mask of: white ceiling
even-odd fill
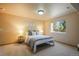
[[[70,4],[66,3],[60,4],[62,3],[58,4],[52,4],[50,11],[51,9],[51,14],[50,12],[51,16],[56,17],[62,16],[73,12],[78,11]]]
[[[29,3],[27,4],[0,4],[0,9],[3,13],[7,13],[15,15],[20,16],[26,17],[30,19],[35,19],[39,20],[37,19],[41,20],[45,20],[57,17],[65,15],[73,12],[78,11],[69,3],[41,3],[43,4],[39,3],[31,3],[33,4]],[[39,9],[44,9],[45,10],[45,14],[41,16],[36,13],[36,11]]]

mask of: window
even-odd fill
[[[54,23],[51,23],[51,32],[65,32],[66,28],[66,25],[64,20],[57,20],[59,21],[55,21]]]
[[[53,23],[51,23],[50,27],[51,25],[51,32],[55,31],[53,29]]]

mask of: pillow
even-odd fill
[[[28,35],[32,35],[32,31],[29,30],[28,33]]]
[[[40,35],[40,33],[38,32],[36,32],[36,35]]]
[[[32,35],[37,35],[37,33],[36,32],[32,32]]]

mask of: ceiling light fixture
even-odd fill
[[[42,15],[46,12],[43,10],[39,10],[36,12],[40,15]]]

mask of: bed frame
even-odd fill
[[[45,40],[40,40],[35,42],[33,47],[32,50],[33,48],[33,53],[36,53],[37,49],[37,46],[44,43],[54,46],[54,41],[52,39],[49,39]]]

